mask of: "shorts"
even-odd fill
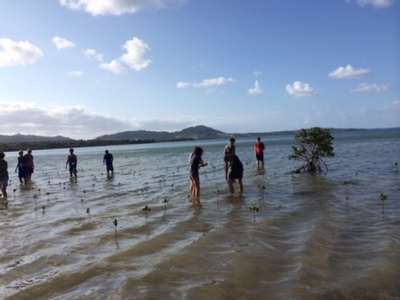
[[[238,179],[242,179],[243,175],[243,171],[229,171],[228,175],[228,179],[233,179],[231,180]]]
[[[199,174],[198,173],[196,174],[189,174],[191,180],[195,181],[195,180],[199,179]]]
[[[8,185],[8,179],[3,179],[5,180],[0,180],[0,186],[3,186],[1,187],[6,188]]]
[[[258,154],[260,155],[256,155],[257,162],[258,161],[262,161],[263,163],[264,159],[264,155],[262,154]]]
[[[114,171],[113,164],[107,164],[106,167],[107,172],[112,171]]]

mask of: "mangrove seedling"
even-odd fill
[[[382,214],[384,214],[384,201],[387,200],[387,196],[385,194],[381,193],[380,195],[380,199],[382,204]]]
[[[219,189],[215,192],[217,195],[217,202],[219,200],[220,190]]]
[[[255,216],[256,212],[259,212],[259,208],[258,207],[253,205],[254,206],[249,207],[249,209],[253,214],[254,219],[255,221]]]
[[[169,201],[167,198],[163,198],[165,199],[161,202],[164,204],[164,209],[166,210],[167,205]]]
[[[323,129],[319,127],[314,127],[307,130],[301,129],[295,136],[295,141],[298,146],[292,146],[293,153],[289,156],[289,160],[295,160],[299,161],[303,164],[293,172],[299,173],[303,170],[306,171],[317,172],[322,172],[322,166],[325,166],[325,170],[329,170],[323,158],[328,157],[326,158],[334,157],[334,149],[332,145],[334,139],[331,134],[329,129]]]
[[[115,218],[113,222],[115,230],[115,235],[117,232],[117,228],[118,222],[116,218]]]
[[[86,211],[87,214],[90,214],[90,208],[87,208]]]
[[[145,214],[146,218],[147,218],[148,211],[149,213],[150,211],[151,210],[149,206],[146,205],[142,210],[143,212],[144,210]]]
[[[259,185],[259,188],[262,193],[263,197],[264,197],[265,190],[266,188],[264,184],[263,185]]]

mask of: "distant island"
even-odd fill
[[[0,151],[13,151],[24,150],[29,148],[38,150],[39,149],[72,148],[98,146],[118,145],[129,144],[153,143],[160,142],[182,141],[212,139],[227,139],[231,137],[239,138],[242,137],[251,137],[262,136],[264,137],[278,135],[295,135],[298,130],[288,131],[264,132],[240,133],[227,133],[202,125],[191,127],[179,131],[174,132],[158,131],[150,131],[144,130],[128,131],[107,135],[100,136],[94,139],[88,140],[78,140],[60,136],[50,137],[31,135],[25,135],[19,134],[8,136],[4,135],[0,135]],[[361,130],[363,129],[330,129],[333,131],[348,131]]]

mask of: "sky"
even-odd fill
[[[192,126],[203,125],[228,133],[272,132],[314,127],[335,128],[383,128],[400,127],[400,0],[139,0],[0,0],[0,135],[28,134],[50,136],[60,135],[78,139],[93,139],[102,135],[134,130],[166,131],[173,132]]]

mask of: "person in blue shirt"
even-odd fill
[[[28,160],[26,156],[25,157],[22,150],[17,153],[19,153],[18,162],[15,171],[16,173],[18,170],[18,174],[19,180],[21,184],[25,183],[25,185],[28,181],[27,178],[28,174],[27,163],[28,165]]]

